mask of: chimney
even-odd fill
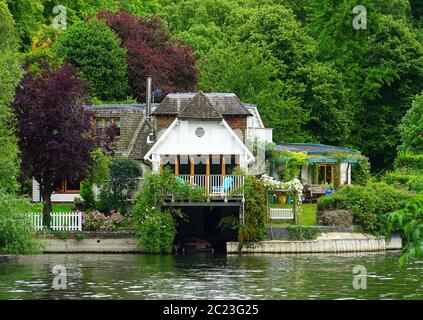
[[[147,76],[146,91],[146,117],[150,117],[151,113],[151,109],[152,93],[152,76],[148,75],[150,76]]]

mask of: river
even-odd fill
[[[380,253],[345,254],[251,255],[186,255],[169,255],[165,256],[124,254],[56,254],[12,257],[9,261],[0,262],[0,299],[423,299],[423,260],[414,262],[401,269],[398,263],[399,252],[384,252]],[[356,282],[362,285],[366,284],[367,289],[354,289],[353,284],[355,265],[362,272],[364,267],[367,275],[365,284],[363,278],[357,278]],[[66,267],[66,281],[54,282],[55,275],[51,269]],[[58,283],[63,285],[62,290],[57,287]]]

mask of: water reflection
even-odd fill
[[[178,256],[78,254],[60,255],[45,255],[26,257],[17,257],[7,262],[0,263],[0,299],[423,299],[423,274],[422,261],[418,261],[402,269],[398,265],[399,252],[383,253],[341,254],[261,255],[222,255],[210,256],[206,255]],[[355,290],[352,285],[353,275],[352,271],[355,265],[362,265],[366,267],[368,274],[366,290]],[[65,266],[67,271],[67,290],[55,290],[52,285],[54,276],[51,269],[56,265]]]

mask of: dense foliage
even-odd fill
[[[176,40],[168,33],[163,22],[157,17],[137,17],[128,13],[123,12],[115,14],[108,12],[100,12],[99,17],[104,18],[106,22],[116,33],[120,38],[127,51],[127,61],[129,69],[129,82],[131,89],[133,95],[141,101],[145,101],[145,95],[146,89],[145,80],[147,75],[153,75],[155,86],[161,89],[163,93],[192,91],[197,83],[198,72],[195,66],[196,59],[191,54],[192,49]]]
[[[265,236],[266,205],[266,190],[260,181],[256,178],[252,176],[246,176],[244,184],[244,195],[245,199],[244,210],[244,222],[239,229],[238,240],[241,247],[245,244],[249,244],[263,240]]]
[[[353,221],[354,225],[360,227],[363,231],[378,235],[390,235],[386,219],[385,214],[402,208],[410,197],[409,193],[397,189],[384,183],[375,183],[365,186],[346,186],[340,189],[337,193],[319,198],[317,205],[317,220],[320,221],[319,216],[326,211],[341,210],[347,210],[353,214]]]
[[[32,224],[28,216],[25,215],[25,212],[29,212],[31,207],[29,203],[24,201],[16,200],[13,196],[5,194],[4,192],[0,190],[0,252],[11,254],[32,254],[37,252],[42,248],[38,242],[32,229]]]
[[[403,264],[407,262],[412,258],[421,257],[423,250],[423,234],[422,230],[423,226],[423,195],[419,194],[409,201],[403,209],[389,213],[388,216],[389,225],[390,229],[395,231],[398,230],[401,232],[405,245],[403,249],[403,253],[400,259],[400,263]]]
[[[399,127],[401,138],[402,143],[400,146],[400,150],[406,150],[410,152],[423,153],[423,92],[414,100],[412,105],[403,118]]]
[[[15,88],[19,81],[22,73],[19,67],[19,62],[17,54],[18,43],[13,18],[4,2],[0,2],[0,99],[0,189],[11,192],[16,191],[17,187],[18,165],[18,151],[12,112],[11,113],[10,104],[13,99]]]
[[[357,148],[370,157],[373,169],[377,170],[389,168],[394,160],[397,147],[417,124],[418,111],[410,112],[410,120],[404,119],[403,123],[413,121],[413,125],[398,127],[416,95],[421,93],[423,86],[422,6],[415,0],[363,0],[360,4],[367,8],[367,24],[365,29],[354,29],[353,20],[358,16],[353,11],[357,1],[312,0],[308,1],[280,0],[161,0],[61,1],[67,12],[67,30],[52,30],[51,24],[58,14],[52,11],[56,3],[51,0],[1,0],[8,6],[16,25],[22,51],[27,51],[31,44],[48,52],[51,43],[71,40],[63,51],[75,53],[74,57],[58,55],[55,59],[66,59],[75,65],[93,87],[95,95],[103,101],[126,100],[127,94],[144,101],[145,74],[153,74],[155,86],[165,92],[194,90],[199,79],[198,87],[206,91],[235,92],[243,101],[258,104],[265,125],[274,128],[274,139],[279,142],[318,142]],[[117,35],[113,37],[95,18],[104,19]],[[126,70],[119,49],[125,50]],[[417,98],[413,105],[419,105],[421,99]],[[114,86],[104,86],[112,81]]]
[[[110,173],[107,181],[103,186],[100,195],[100,199],[97,205],[100,211],[107,213],[109,213],[113,210],[117,210],[123,214],[127,214],[128,210],[129,201],[134,198],[134,194],[138,187],[139,180],[142,174],[142,171],[139,162],[132,159],[121,157],[114,158],[110,166]]]
[[[127,76],[128,68],[125,58],[125,50],[120,46],[121,42],[117,36],[103,21],[99,21],[95,19],[91,19],[88,21],[78,22],[73,25],[59,38],[54,47],[58,55],[81,71],[86,79],[91,84],[93,91],[93,95],[103,100],[117,100],[124,99],[128,94],[128,83]]]

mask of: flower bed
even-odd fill
[[[124,216],[117,212],[113,212],[111,216],[107,216],[100,212],[96,210],[87,213],[83,212],[82,225],[84,231],[106,231],[111,232],[116,231],[120,229],[127,228],[130,223],[131,219],[132,218]]]

